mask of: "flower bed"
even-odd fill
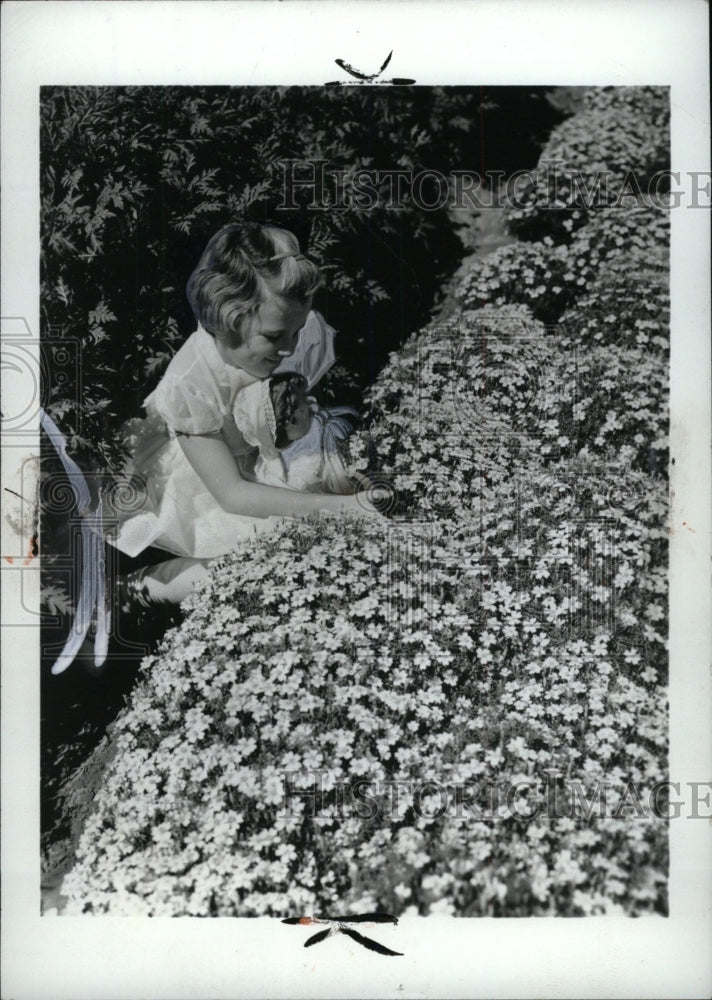
[[[462,278],[456,292],[456,298],[466,309],[479,308],[487,305],[524,304],[530,309],[534,317],[549,325],[557,324],[563,313],[583,297],[606,269],[613,275],[625,274],[626,298],[635,303],[634,287],[636,283],[654,286],[646,289],[648,309],[662,309],[660,324],[667,336],[667,270],[669,250],[669,213],[661,208],[604,209],[591,215],[569,244],[555,244],[551,235],[532,243],[514,243],[498,249],[470,269]],[[644,311],[647,305],[643,301],[639,308]]]
[[[221,559],[209,584],[191,600],[188,617],[143,664],[142,680],[114,728],[115,753],[79,844],[76,865],[63,882],[70,912],[238,916],[348,910],[507,916],[666,913],[667,824],[652,793],[667,776],[667,494],[660,455],[666,428],[667,368],[666,225],[664,214],[610,211],[587,220],[566,247],[554,247],[555,230],[537,245],[499,250],[464,285],[463,315],[425,328],[392,357],[369,394],[367,427],[353,440],[353,463],[394,488],[387,520],[327,517],[288,524]],[[655,121],[660,94],[649,88],[593,95],[556,140],[562,150],[599,120],[602,148],[641,100]],[[643,121],[617,161],[654,163],[657,147],[645,148]],[[538,321],[548,315],[562,321],[552,334]]]
[[[589,797],[606,785],[609,810],[617,810],[630,781],[647,790],[664,778],[665,714],[664,652],[658,630],[665,576],[644,571],[649,558],[639,517],[619,517],[615,527],[618,561],[613,587],[620,630],[589,627],[602,569],[613,529],[581,524],[581,496],[568,523],[560,511],[571,503],[571,482],[548,477],[523,498],[530,509],[527,537],[514,548],[506,517],[515,513],[516,492],[489,494],[497,510],[483,520],[489,565],[461,524],[417,546],[418,530],[384,537],[383,527],[333,521],[284,530],[247,558],[231,557],[217,573],[212,591],[197,598],[192,616],[145,666],[145,680],[118,726],[118,753],[81,842],[79,864],[63,884],[77,911],[169,915],[244,915],[377,908],[481,914],[618,912],[641,912],[661,904],[665,870],[664,821],[616,815],[599,821],[548,814],[527,823],[526,813],[537,807],[544,813],[551,790],[541,776],[556,768]],[[494,789],[529,793],[519,815],[488,816]],[[444,793],[456,804],[458,786],[471,805],[436,817]],[[315,780],[325,794],[315,817],[299,790],[312,791]],[[592,505],[609,482],[586,477]],[[394,541],[409,550],[407,563],[386,556]],[[401,785],[399,809],[392,809],[392,783]],[[620,511],[630,500],[623,487],[614,502]],[[287,800],[284,772],[290,772],[295,795]],[[655,504],[644,501],[645,515],[655,523]]]
[[[451,341],[442,329],[425,331],[381,377],[377,396],[392,400],[388,425],[374,422],[370,438],[386,457],[391,427],[400,428],[394,484],[402,497],[400,516],[382,524],[334,517],[287,526],[222,560],[211,587],[193,599],[192,614],[144,666],[143,682],[117,726],[118,753],[81,840],[78,865],[63,884],[76,912],[245,915],[340,908],[471,914],[643,912],[664,907],[665,821],[654,816],[629,818],[623,805],[630,781],[648,790],[665,776],[665,535],[659,528],[665,493],[645,476],[578,459],[544,463],[525,428],[526,448],[505,405],[495,416],[501,432],[477,449],[453,420],[452,398],[436,379],[412,380],[425,363],[436,369]],[[571,815],[568,800],[551,813],[556,770],[586,797],[606,786],[609,814],[588,819]],[[478,357],[468,352],[448,369],[458,399],[470,392]],[[522,332],[523,314],[515,309],[498,317],[499,332]],[[496,344],[492,318],[483,334],[481,316],[470,317],[473,335]],[[425,402],[426,422],[413,434],[415,399]],[[518,789],[492,816],[492,796]],[[315,779],[324,794],[312,808]],[[494,396],[508,381],[501,371]]]
[[[665,355],[629,345],[639,337],[653,339],[648,325],[625,315],[616,328],[617,344],[600,343],[595,318],[599,318],[602,340],[610,328],[596,312],[588,316],[583,308],[566,313],[566,321],[549,333],[522,307],[503,306],[468,313],[426,329],[392,359],[369,395],[371,424],[368,437],[360,443],[364,463],[366,445],[379,456],[373,468],[387,481],[391,477],[400,503],[429,503],[439,481],[439,464],[450,446],[454,449],[445,486],[449,500],[470,493],[476,476],[503,478],[512,473],[512,463],[536,461],[545,464],[578,456],[605,458],[610,465],[650,471],[653,460],[664,475],[663,456],[650,454],[666,450],[668,377]],[[591,302],[607,301],[605,281],[588,295]],[[639,297],[637,310],[653,309],[654,295]],[[654,328],[662,335],[661,319]],[[409,389],[417,379],[417,393]]]
[[[538,239],[545,235],[551,236],[558,242],[568,242],[575,231],[587,222],[590,211],[609,205],[617,207],[643,203],[664,194],[664,184],[654,181],[655,176],[669,169],[669,90],[663,87],[609,87],[587,91],[581,109],[553,130],[541,154],[535,176],[524,183],[518,192],[517,201],[506,208],[509,229],[523,239]]]

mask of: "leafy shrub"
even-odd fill
[[[661,304],[661,317],[664,321],[667,289],[661,280],[666,273],[669,242],[669,215],[661,209],[603,210],[592,215],[587,224],[576,232],[570,244],[554,245],[550,237],[532,243],[518,242],[500,248],[472,266],[464,275],[456,292],[457,299],[467,308],[478,308],[486,305],[521,304],[528,306],[534,317],[547,324],[557,323],[563,312],[574,304],[597,279],[602,268],[610,268],[613,273],[625,272],[628,285],[657,273],[655,292]]]
[[[479,428],[452,401],[478,405],[472,386],[482,375],[470,352],[448,363],[454,398],[434,375],[453,343],[446,326],[414,339],[382,375],[373,396],[391,408],[389,426],[374,423],[373,440],[380,449],[398,434],[395,486],[403,496],[399,516],[384,523],[332,517],[288,524],[223,558],[210,585],[192,600],[190,616],[144,664],[142,682],[116,726],[118,750],[79,845],[78,863],[63,884],[72,912],[219,915],[279,914],[345,908],[473,915],[640,913],[665,909],[666,823],[655,815],[630,816],[629,783],[648,790],[665,777],[665,490],[644,475],[579,458],[544,466],[537,451],[511,445],[519,433],[519,397],[507,408],[506,389],[528,381],[495,360],[537,332],[527,315],[512,309],[498,319],[501,345],[487,332],[495,367],[493,441],[472,441]],[[607,816],[579,817],[567,799],[551,810],[549,768],[593,798],[605,786]],[[492,812],[489,799],[519,785],[510,807]],[[319,772],[323,799],[311,797],[315,772]],[[295,795],[286,800],[284,771],[290,773]],[[402,782],[398,808],[392,808],[393,782]],[[458,787],[470,804],[457,809]],[[445,789],[450,807],[439,814]],[[525,336],[502,336],[507,326]],[[361,458],[370,450],[363,434]]]
[[[586,223],[591,208],[646,204],[652,196],[664,194],[664,187],[648,189],[655,175],[669,168],[669,90],[663,87],[610,87],[590,90],[585,96],[582,108],[555,128],[543,149],[534,178],[525,178],[514,201],[507,205],[506,212],[510,230],[525,239],[538,239],[548,234],[558,242],[568,242],[573,232]]]

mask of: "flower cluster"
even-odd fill
[[[456,290],[456,298],[467,309],[506,304],[521,304],[529,307],[534,317],[548,324],[554,323],[565,309],[572,304],[593,273],[586,263],[570,256],[568,247],[564,245],[554,246],[551,241],[538,241],[530,244],[520,243],[509,244],[497,249],[468,270],[463,276]]]
[[[448,497],[468,495],[477,476],[503,477],[513,464],[535,459],[540,465],[578,457],[604,457],[609,463],[664,475],[667,426],[668,373],[664,355],[625,344],[646,332],[633,324],[617,328],[617,344],[598,340],[595,325],[580,306],[566,314],[566,323],[548,331],[531,317],[525,307],[501,306],[493,309],[463,312],[459,317],[425,328],[389,365],[369,394],[370,420],[368,434],[351,445],[362,463],[371,455],[371,470],[387,480],[391,476],[397,497],[418,496],[430,504],[438,488],[440,464],[444,455],[449,464],[446,491]],[[396,389],[417,377],[419,381],[417,394]],[[407,460],[411,451],[421,454],[417,461]],[[662,319],[656,326],[662,335]]]
[[[669,321],[670,317],[668,273],[653,264],[626,261],[625,265],[603,267],[581,297],[561,315],[559,328],[562,336],[569,336],[582,344],[603,344],[642,350],[666,365],[669,351]]]
[[[564,312],[584,296],[605,270],[614,275],[625,274],[629,288],[637,282],[653,286],[646,289],[650,306],[664,311],[667,304],[667,288],[663,285],[667,272],[669,240],[669,213],[661,209],[633,207],[628,209],[603,209],[590,215],[586,223],[568,244],[555,244],[551,235],[532,243],[512,243],[498,249],[469,269],[463,276],[456,291],[456,299],[466,309],[505,304],[524,304],[531,310],[533,316],[548,325],[556,324]],[[662,315],[662,327],[668,317]]]
[[[649,266],[655,264],[664,270],[668,265],[670,234],[670,212],[658,207],[630,206],[617,209],[612,208],[591,212],[584,226],[575,233],[571,241],[570,250],[575,259],[584,258],[588,267],[595,271],[607,265],[619,265],[625,260],[646,261]]]
[[[525,239],[536,239],[548,234],[558,241],[568,242],[573,232],[586,223],[590,211],[609,205],[619,210],[621,206],[640,205],[664,195],[663,186],[653,179],[669,168],[669,91],[663,87],[610,87],[588,91],[579,111],[554,129],[541,154],[535,177],[531,178],[519,193],[516,202],[506,208],[510,230]]]

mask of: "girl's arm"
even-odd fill
[[[214,498],[227,513],[256,517],[279,516],[303,516],[319,511],[335,512],[342,511],[360,511],[381,517],[364,494],[341,495],[314,493],[303,493],[285,488],[267,486],[245,480],[240,474],[232,454],[225,442],[217,437],[197,435],[193,436],[179,435],[178,441],[191,466]]]
[[[373,484],[369,478],[364,474],[356,472],[351,472],[349,475],[354,484],[361,490],[365,491],[370,489]]]

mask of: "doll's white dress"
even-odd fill
[[[322,408],[313,397],[309,397],[312,421],[305,435],[279,451],[274,444],[276,421],[271,402],[268,380],[254,383],[238,392],[233,413],[236,425],[245,439],[257,448],[257,452],[244,460],[239,458],[238,465],[244,476],[262,484],[306,492],[349,494],[355,492],[355,485],[349,475],[340,450],[340,442],[345,440],[354,428],[347,415],[357,419],[357,412],[350,407]]]
[[[248,453],[236,430],[233,413],[237,393],[260,380],[242,370],[228,365],[221,359],[213,337],[199,326],[174,356],[156,389],[144,401],[147,418],[128,421],[123,427],[131,457],[122,478],[104,501],[107,540],[129,556],[136,556],[150,545],[180,556],[211,558],[226,554],[242,538],[273,529],[283,518],[270,516],[263,518],[228,513],[217,503],[185,457],[176,435],[221,435],[231,449],[237,463]],[[294,371],[306,376],[310,389],[334,363],[333,330],[317,311],[311,311],[299,335],[295,351],[279,365],[275,372]]]

